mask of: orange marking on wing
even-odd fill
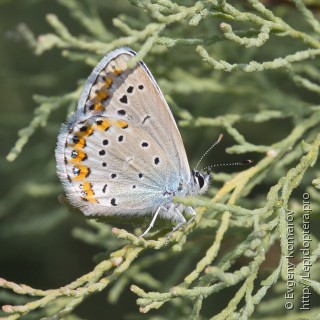
[[[86,166],[84,165],[78,164],[73,167],[73,177],[72,179],[76,181],[82,180],[86,178],[90,173],[90,169]]]
[[[96,100],[100,101],[105,99],[109,97],[108,91],[107,93],[102,87],[101,89],[96,91],[96,97],[95,95]]]
[[[89,105],[89,110],[94,111],[99,111],[97,112],[101,111],[105,111],[105,107],[100,103],[96,103],[94,104],[90,106]]]
[[[83,197],[81,198],[89,202],[94,203],[98,203],[97,199],[93,197],[85,196],[87,197]]]
[[[118,76],[119,75],[123,73],[123,70],[116,68],[113,70],[114,75]]]
[[[97,111],[105,111],[105,108],[102,104],[98,103],[94,105],[94,110]]]
[[[82,127],[83,129],[84,127],[87,129],[83,130],[77,132],[77,136],[80,138],[84,138],[91,135],[93,132],[93,127],[91,126],[86,126]]]
[[[87,158],[87,154],[81,150],[72,150],[71,155],[71,157],[70,162],[73,163],[77,163],[86,159]]]
[[[82,148],[86,146],[86,142],[84,138],[79,136],[78,134],[74,135],[77,137],[77,142],[74,142],[73,145],[75,148]]]
[[[105,82],[105,86],[107,89],[110,88],[113,82],[114,81],[110,78],[106,78]]]
[[[97,128],[101,130],[105,130],[104,131],[108,130],[111,126],[110,122],[106,120],[97,120],[96,123]]]
[[[96,203],[98,202],[96,198],[94,196],[94,191],[92,189],[92,184],[86,181],[86,182],[83,183],[83,192],[87,193],[86,194],[85,199],[86,200],[90,202]]]
[[[128,123],[126,121],[122,120],[117,120],[115,123],[118,127],[123,128],[127,128],[128,127]]]

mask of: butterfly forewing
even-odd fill
[[[127,61],[136,54],[129,49],[123,48],[115,51],[103,58],[88,79],[78,104],[78,109],[61,131],[57,151],[58,174],[65,186],[68,197],[73,204],[80,206],[85,214],[90,215],[98,214],[102,215],[143,213],[154,212],[158,207],[169,204],[172,200],[167,196],[174,192],[181,184],[188,184],[190,177],[190,171],[182,140],[170,110],[166,103],[160,90],[146,66],[141,62],[131,69],[127,68]]]

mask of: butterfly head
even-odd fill
[[[205,173],[203,173],[197,170],[198,169],[193,169],[191,172],[191,185],[190,194],[193,195],[202,194],[206,192],[208,188],[210,181],[210,171],[208,171]]]

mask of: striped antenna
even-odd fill
[[[195,168],[196,170],[203,159],[217,144],[222,140],[223,136],[223,134],[220,134],[216,142],[214,142],[202,156],[198,162]]]
[[[245,160],[243,161],[228,163],[221,163],[208,166],[203,169],[203,171],[207,170],[207,169],[211,170],[212,167],[225,166],[230,166],[245,165],[255,162],[252,160]]]

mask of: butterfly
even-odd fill
[[[186,223],[184,212],[193,220],[196,214],[193,208],[179,203],[173,203],[173,196],[184,197],[203,193],[207,190],[210,179],[210,173],[201,173],[198,169],[190,170],[185,148],[177,125],[169,107],[158,85],[145,64],[141,61],[131,68],[128,65],[129,60],[137,54],[131,48],[119,48],[106,55],[93,70],[85,84],[78,103],[77,109],[62,127],[58,136],[56,152],[57,173],[64,187],[67,198],[71,204],[80,209],[85,216],[123,217],[129,221],[135,217],[150,216],[151,221],[149,226],[141,236],[145,236],[150,230],[159,216],[174,225],[171,234]]]

